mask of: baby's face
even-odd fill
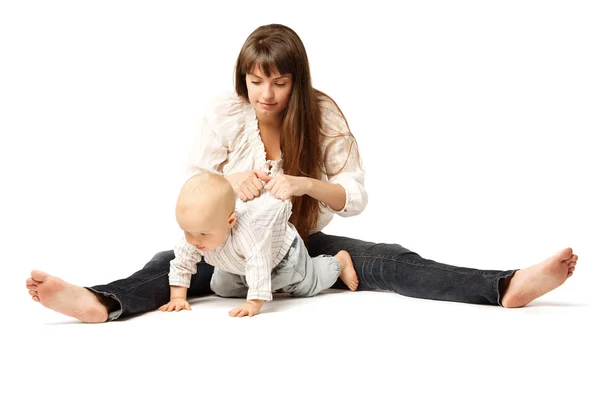
[[[177,218],[179,225],[184,232],[186,241],[197,248],[202,251],[211,251],[223,244],[227,237],[230,229],[235,222],[235,212],[228,217],[222,213],[213,213],[206,215],[200,215],[197,213],[186,213]]]

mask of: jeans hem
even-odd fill
[[[518,269],[514,270],[512,270],[506,271],[504,272],[506,273],[501,276],[497,278],[499,279],[494,280],[494,290],[497,294],[497,305],[504,307],[501,302],[501,300],[500,296],[501,296],[499,288],[499,283],[501,279],[505,279],[513,276],[516,271],[518,271]]]
[[[94,292],[95,293],[108,297],[117,301],[119,305],[118,309],[112,311],[108,310],[108,317],[106,322],[113,321],[117,319],[122,315],[124,307],[123,304],[119,298],[114,294],[107,292],[100,291],[91,287],[86,287],[84,288]]]

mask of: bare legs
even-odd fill
[[[335,256],[340,265],[340,277],[342,280],[348,287],[352,291],[356,291],[359,281],[356,271],[354,268],[353,263],[351,257],[348,252],[344,251],[339,251]]]

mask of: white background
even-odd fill
[[[0,4],[0,108],[1,240],[6,330],[13,333],[6,347],[18,355],[2,363],[12,367],[20,398],[35,397],[29,379],[68,397],[90,389],[96,396],[168,396],[168,382],[177,381],[179,393],[254,393],[258,383],[274,388],[268,396],[306,393],[310,397],[349,395],[416,398],[442,395],[503,397],[521,386],[521,393],[543,396],[579,394],[572,398],[586,398],[591,369],[583,368],[584,361],[597,368],[597,342],[589,324],[598,318],[596,305],[599,259],[598,137],[600,133],[600,12],[593,1],[509,1],[385,2],[239,2],[76,1],[6,2]],[[200,324],[188,333],[192,317],[150,315],[122,323],[82,327],[31,302],[23,284],[30,269],[41,269],[81,285],[94,285],[129,276],[160,250],[170,249],[180,234],[174,219],[174,202],[181,183],[188,142],[199,128],[202,107],[218,91],[232,89],[234,63],[242,43],[257,26],[276,22],[288,25],[302,37],[310,59],[314,86],[332,96],[342,108],[358,141],[367,172],[368,208],[358,217],[335,220],[324,232],[375,241],[400,243],[427,258],[461,266],[488,269],[513,269],[531,265],[570,245],[581,258],[573,279],[540,301],[542,311],[513,310],[509,322],[505,309],[419,301],[385,293],[327,295],[283,313],[266,328],[257,325],[237,338],[240,326],[228,321],[218,329]],[[265,330],[269,351],[250,361],[247,344],[265,337],[248,335]],[[327,317],[317,324],[308,315],[315,304]],[[307,389],[316,381],[321,389]]]

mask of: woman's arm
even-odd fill
[[[346,204],[346,191],[342,185],[335,183],[331,183],[311,178],[302,178],[307,180],[307,187],[306,194],[314,198],[323,203],[333,210],[336,211],[342,211]]]
[[[324,108],[324,119],[326,128],[322,144],[323,154],[323,161],[328,183],[342,186],[345,191],[345,204],[338,208],[329,205],[330,210],[336,212],[339,216],[347,217],[360,214],[365,208],[368,202],[368,196],[364,186],[365,172],[355,137],[350,132],[345,119],[338,108],[333,109]]]
[[[345,217],[357,215],[364,210],[368,202],[368,196],[364,186],[365,173],[355,139],[351,134],[326,137],[324,151],[324,164],[327,176],[327,181],[316,179],[279,174],[264,187],[280,199],[287,199],[293,196],[300,196],[306,194],[325,204],[333,212]]]
[[[308,195],[325,204],[335,211],[341,211],[344,207],[346,203],[346,191],[342,185],[326,182],[312,178],[302,177],[297,177],[283,174],[279,174],[270,181],[264,188],[271,191],[275,197],[282,200],[286,200],[293,196],[297,196]]]

